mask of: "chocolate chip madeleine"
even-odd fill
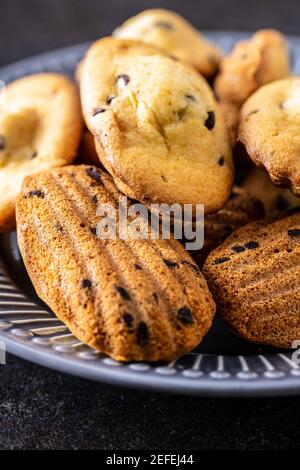
[[[300,148],[299,132],[300,120],[300,77],[292,77],[276,81],[262,87],[249,97],[242,108],[239,129],[239,139],[244,145],[249,155],[255,164],[266,169],[274,184],[284,187],[289,187],[296,197],[300,197],[300,166],[299,162]]]
[[[102,163],[112,175],[118,188],[128,196],[145,204],[153,203],[204,204],[206,213],[211,213],[222,207],[230,193],[233,180],[233,165],[229,138],[222,114],[207,82],[191,67],[172,58],[167,54],[151,45],[132,40],[112,38],[104,38],[93,44],[87,53],[81,68],[80,83],[83,112],[87,126],[95,138],[97,150]]]
[[[118,28],[114,32],[115,37],[139,40],[161,48],[167,52],[195,67],[201,73],[206,77],[209,78],[216,73],[221,57],[221,52],[218,47],[209,41],[185,19],[175,12],[162,9],[152,9],[146,10],[127,20]]]
[[[235,232],[219,247],[210,254],[204,266],[203,270],[218,306],[218,310],[234,331],[248,340],[264,344],[287,348],[292,347],[293,342],[300,339],[300,212],[299,211],[281,220],[273,221],[267,219],[249,224]]]
[[[235,141],[238,125],[240,108],[249,96],[260,87],[270,82],[290,76],[290,63],[287,42],[284,36],[276,30],[259,30],[249,40],[238,42],[230,53],[221,61],[220,72],[215,81],[215,90],[223,109],[226,122],[229,128],[234,141]]]
[[[71,164],[75,158],[81,135],[82,121],[78,92],[73,83],[61,74],[46,73],[28,76],[15,81],[8,85],[1,92],[2,96],[0,110],[0,189],[1,193],[0,204],[0,232],[7,232],[15,227],[15,207],[16,199],[21,189],[23,178],[28,175],[36,173],[55,167]]]
[[[202,274],[179,242],[172,240],[161,240],[103,237],[99,237],[99,216],[95,213],[105,204],[118,209],[120,193],[109,175],[96,168],[83,165],[66,167],[26,178],[17,205],[17,223],[18,241],[25,265],[38,294],[77,337],[94,348],[120,361],[146,361],[170,360],[193,349],[201,340],[210,327],[215,311],[215,305]]]
[[[267,172],[261,168],[253,167],[247,175],[242,184],[243,188],[247,191],[250,197],[254,197],[260,199],[264,206],[267,215],[269,215],[278,212],[284,213],[286,211],[300,206],[300,199],[293,195],[289,189],[285,188],[281,188],[273,184]]]
[[[258,219],[263,218],[265,214],[262,202],[258,198],[250,196],[244,189],[235,186],[228,200],[222,209],[205,217],[204,228],[204,247],[200,250],[190,252],[199,267],[201,268],[209,253],[218,246],[235,230],[245,225]]]

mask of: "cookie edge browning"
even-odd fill
[[[222,58],[222,51],[214,42],[208,39],[189,21],[182,15],[175,11],[163,8],[149,8],[151,9],[144,10],[132,16],[124,21],[112,32],[112,36],[122,39],[126,39],[122,32],[123,27],[127,28],[128,24],[133,22],[148,14],[158,14],[167,19],[175,21],[176,23],[180,23],[182,27],[186,28],[194,33],[198,33],[199,37],[199,42],[201,41],[207,50],[206,52],[207,58],[204,65],[202,58],[191,60],[184,57],[182,53],[176,54],[177,59],[188,64],[193,67],[208,80],[212,79],[217,72]],[[173,52],[166,49],[163,51],[168,54],[172,54]],[[149,42],[148,44],[152,45],[155,47],[161,47],[157,45]],[[143,41],[143,38],[139,38],[140,41]],[[203,52],[202,50],[200,56],[202,56]],[[122,35],[119,35],[120,31]]]
[[[220,264],[230,260],[223,251],[232,245],[240,246],[239,239],[239,235],[243,235],[247,233],[247,230],[257,228],[259,232],[263,231],[264,233],[268,230],[268,226],[283,222],[286,219],[288,219],[294,215],[299,213],[299,209],[292,209],[287,211],[283,217],[274,214],[241,227],[233,232],[233,234],[226,238],[226,240],[209,254],[204,264],[202,272],[206,279],[210,290],[217,306],[217,310],[231,331],[241,338],[252,343],[280,348],[291,349],[291,343],[285,340],[281,341],[266,340],[257,336],[247,329],[245,321],[241,323],[242,328],[237,329],[234,323],[235,323],[238,317],[238,313],[235,309],[233,317],[230,314],[226,313],[226,306],[223,305],[222,293],[224,289],[223,283],[219,286],[217,270],[215,271],[216,260],[220,260]],[[214,264],[210,263],[214,260]],[[231,269],[235,269],[233,265]],[[253,248],[247,248],[251,250]],[[212,265],[212,271],[210,268]]]
[[[184,345],[178,343],[176,351],[170,355],[165,355],[161,357],[129,356],[116,355],[104,350],[103,345],[99,347],[98,340],[87,342],[85,332],[80,329],[70,314],[71,312],[63,301],[59,306],[57,300],[53,297],[48,297],[44,295],[41,286],[43,282],[41,276],[32,269],[32,260],[30,260],[30,251],[26,245],[26,226],[31,221],[24,220],[23,216],[26,211],[23,210],[24,195],[27,194],[32,182],[38,182],[39,175],[33,175],[25,178],[23,185],[23,193],[18,197],[17,210],[17,233],[19,246],[25,266],[30,276],[38,294],[41,299],[46,302],[60,320],[64,322],[79,339],[88,344],[93,348],[101,351],[120,361],[167,361],[172,360],[190,351],[199,344],[211,326],[216,310],[215,303],[209,290],[205,279],[200,272],[189,255],[178,242],[179,249],[186,255],[183,261],[185,272],[194,277],[194,281],[198,283],[199,288],[202,292],[203,296],[202,303],[202,311],[200,304],[197,310],[198,326],[193,328],[193,333],[187,337],[190,340]],[[79,166],[70,166],[62,168],[60,172],[66,172],[91,169],[91,166],[81,165]],[[110,175],[102,172],[101,169],[94,167],[95,171],[103,173],[107,179],[111,179]],[[46,173],[50,174],[60,169],[55,169]],[[63,308],[63,303],[67,308]],[[201,282],[198,280],[200,275]],[[205,311],[205,316],[202,315]]]
[[[278,84],[298,79],[300,83],[300,76],[294,76],[271,82],[261,87],[252,94],[245,102],[241,108],[238,130],[238,140],[244,147],[248,156],[257,167],[265,169],[269,175],[271,180],[276,186],[284,188],[289,188],[294,195],[300,198],[300,182],[296,183],[295,178],[291,169],[288,171],[283,172],[282,170],[272,171],[272,163],[268,163],[268,160],[272,162],[272,149],[271,147],[269,155],[263,154],[257,150],[257,144],[253,143],[252,135],[253,133],[249,127],[247,119],[251,114],[255,114],[254,111],[247,113],[248,106],[252,106],[252,101],[256,99],[262,93],[266,90]]]
[[[95,139],[96,148],[100,161],[107,170],[112,176],[119,190],[124,193],[129,197],[137,200],[146,205],[153,203],[160,204],[167,204],[171,205],[175,203],[184,204],[191,204],[203,203],[203,201],[195,200],[193,201],[181,199],[180,201],[168,197],[158,198],[153,194],[146,194],[142,187],[141,182],[137,183],[134,177],[126,172],[117,163],[111,164],[111,155],[118,155],[118,160],[122,149],[122,137],[121,132],[117,132],[115,128],[115,120],[110,116],[106,119],[106,131],[103,133],[99,132],[100,123],[93,111],[94,107],[89,100],[82,97],[87,94],[85,80],[85,65],[89,56],[93,56],[98,49],[99,45],[103,47],[113,44],[115,48],[141,48],[153,55],[160,54],[164,57],[171,58],[165,51],[153,45],[136,40],[105,37],[93,43],[87,52],[85,59],[82,63],[80,81],[80,92],[84,118],[87,126]],[[185,62],[181,62],[181,65],[188,70],[196,77],[203,80],[203,84],[207,89],[214,101],[214,107],[215,119],[222,123],[219,131],[224,133],[227,144],[226,158],[228,171],[222,192],[223,198],[221,203],[218,196],[216,201],[211,202],[213,198],[210,198],[210,202],[206,201],[205,206],[205,213],[211,213],[215,212],[221,208],[229,197],[234,181],[234,166],[229,133],[224,118],[222,111],[219,106],[208,83],[202,76],[198,75],[194,68]],[[110,114],[101,112],[100,116]]]
[[[73,93],[73,107],[74,116],[76,116],[76,121],[74,121],[72,140],[70,137],[69,142],[72,142],[71,151],[66,158],[58,158],[56,164],[49,166],[49,169],[71,164],[75,160],[79,146],[83,127],[83,120],[78,89],[71,79],[67,76],[63,74],[53,72],[38,73],[24,76],[13,81],[6,86],[11,89],[24,83],[28,86],[28,81],[39,79],[51,79],[60,80],[64,87],[68,87],[70,94]],[[7,233],[16,228],[16,200],[14,200],[1,211],[0,215],[0,233]],[[58,163],[59,160],[64,160],[64,163]],[[37,169],[37,173],[41,172]]]

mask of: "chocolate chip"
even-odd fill
[[[155,302],[158,303],[158,296],[156,292],[152,292],[154,293],[152,295]]]
[[[215,115],[213,111],[208,111],[208,116],[205,122],[205,125],[208,130],[212,130],[214,128],[215,124]]]
[[[225,257],[220,257],[222,258],[218,258],[214,260],[214,264],[216,265],[224,263],[231,260],[229,259],[231,258]]]
[[[220,166],[224,166],[225,160],[223,156],[221,156],[218,161],[218,163]]]
[[[190,94],[186,94],[185,97],[189,100],[193,101],[194,103],[196,100],[196,98],[192,95]]]
[[[183,307],[178,310],[178,318],[184,323],[190,324],[194,321],[192,313],[190,309],[186,307]]]
[[[122,296],[124,300],[126,300],[130,301],[131,299],[130,295],[129,294],[126,289],[121,286],[115,286],[116,291]]]
[[[300,236],[300,229],[299,229],[295,228],[297,229],[292,229],[288,230],[288,235],[293,237]]]
[[[97,195],[94,195],[92,199],[92,202],[96,204],[98,203],[98,200]]]
[[[87,175],[99,184],[103,181],[101,181],[101,176],[100,172],[92,167],[86,170]]]
[[[276,207],[278,211],[284,211],[288,209],[289,205],[289,204],[286,198],[282,195],[278,195],[276,203]]]
[[[173,30],[173,24],[167,21],[158,21],[153,24],[157,27],[158,27],[168,30]]]
[[[97,228],[93,227],[90,227],[90,231],[93,235],[97,235]]]
[[[58,223],[54,225],[54,228],[59,231],[62,232],[63,230],[63,228],[61,224],[59,223]]]
[[[108,97],[106,101],[106,102],[109,106],[111,103],[115,98],[116,97],[112,95]]]
[[[247,119],[251,116],[259,112],[259,109],[256,109],[248,113],[245,117],[245,119]]]
[[[172,260],[165,259],[163,260],[167,267],[169,267],[171,269],[175,269],[179,268],[179,264],[176,262],[170,261]]]
[[[3,136],[0,136],[0,151],[5,149],[6,145],[6,144],[5,140]]]
[[[245,245],[246,248],[249,249],[254,249],[258,247],[259,245],[259,243],[254,241],[249,241],[251,242],[247,242]]]
[[[117,77],[117,83],[118,83],[123,86],[127,86],[130,81],[130,77],[126,74],[122,74]]]
[[[27,193],[26,197],[32,197],[45,198],[45,195],[43,191],[39,189],[37,190],[33,190]]]
[[[82,282],[82,287],[85,288],[91,288],[92,284],[90,280],[88,279],[84,279]]]
[[[241,245],[236,245],[232,247],[232,251],[236,253],[240,253],[245,251],[245,247]]]
[[[192,264],[192,263],[185,260],[183,260],[182,263],[183,264],[187,265],[192,271],[198,274],[200,271],[200,269],[194,264]]]
[[[142,267],[138,264],[136,263],[134,266],[136,270],[142,270]]]
[[[103,113],[107,110],[106,109],[102,107],[99,107],[95,109],[93,113],[93,117],[94,117],[99,114],[102,113]]]
[[[145,322],[140,322],[138,326],[137,333],[137,341],[138,345],[142,346],[142,347],[146,345],[148,341],[148,336],[149,336],[148,332],[148,328]]]
[[[34,151],[30,157],[31,160],[37,157],[38,154],[35,150],[35,153]]]
[[[127,327],[130,328],[132,327],[133,323],[133,318],[131,314],[127,313],[126,312],[123,316],[123,320]]]

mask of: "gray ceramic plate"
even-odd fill
[[[300,368],[292,361],[290,352],[267,349],[245,342],[232,334],[218,317],[215,321],[213,327],[201,345],[193,352],[169,364],[157,364],[153,365],[142,363],[120,364],[94,351],[76,339],[36,296],[21,261],[14,233],[0,238],[0,340],[4,341],[8,351],[27,359],[64,372],[99,381],[138,388],[196,395],[233,396],[267,396],[296,394],[300,393]],[[24,75],[45,71],[55,71],[73,75],[75,67],[89,45],[85,44],[52,52],[31,58],[0,69],[0,80],[8,82]],[[207,34],[227,52],[235,41],[248,35],[239,33],[218,32]],[[290,38],[290,42],[294,74],[300,71],[300,38]]]

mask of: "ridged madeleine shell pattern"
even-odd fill
[[[86,343],[118,360],[170,360],[193,349],[201,340],[210,326],[215,312],[215,306],[203,276],[179,242],[172,240],[101,239],[97,237],[96,228],[100,220],[96,213],[98,207],[105,203],[118,208],[120,194],[109,175],[99,169],[82,165],[66,167],[25,179],[21,196],[17,205],[17,229],[19,245],[26,268],[38,294],[77,337]]]
[[[250,197],[248,193],[242,188],[235,186],[228,200],[222,209],[213,214],[210,214],[205,217],[204,231],[205,229],[204,247],[200,250],[190,252],[200,269],[202,267],[209,253],[218,246],[235,230],[249,223],[264,217],[265,214],[263,206],[260,200],[254,197]]]
[[[171,393],[182,393],[200,396],[268,396],[300,394],[300,368],[294,356],[299,357],[298,351],[283,353],[245,342],[235,336],[220,344],[217,325],[213,325],[208,336],[195,352],[186,354],[178,360],[165,365],[142,363],[123,363],[117,362],[96,351],[92,350],[74,337],[58,319],[53,328],[53,315],[32,296],[24,294],[28,286],[21,267],[8,265],[7,255],[19,260],[14,233],[8,236],[1,236],[2,247],[0,261],[0,341],[5,343],[8,351],[21,357],[61,371],[94,380],[150,390],[159,390]],[[26,74],[48,71],[55,71],[73,76],[75,67],[89,46],[84,44],[54,51],[26,59],[1,69],[1,79],[7,83]],[[225,53],[229,52],[235,42],[246,37],[246,33],[220,32],[209,32],[208,37],[219,44]],[[300,42],[298,37],[289,37],[289,42],[294,74],[300,72]],[[18,286],[13,284],[14,277],[20,277]],[[240,343],[232,350],[233,338]],[[42,311],[46,321],[39,322]],[[228,330],[224,327],[222,331],[222,339]]]
[[[296,347],[294,341],[300,341],[300,211],[295,210],[294,214],[277,221],[267,219],[247,225],[237,231],[209,255],[203,271],[208,281],[218,306],[218,310],[224,318],[236,332],[248,340],[279,347],[289,348]]]

